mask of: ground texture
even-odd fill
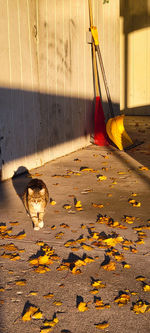
[[[126,152],[122,152],[110,146],[106,147],[100,147],[93,145],[52,162],[25,175],[12,179],[1,184],[0,191],[1,199],[0,208],[1,212],[0,231],[1,244],[0,249],[0,267],[1,271],[0,280],[0,306],[1,326],[0,333],[41,332],[68,333],[94,333],[101,331],[113,333],[138,332],[146,333],[150,332],[150,169],[150,119],[146,117],[126,117],[125,125],[134,142],[136,138],[144,141],[143,144]],[[46,211],[44,228],[39,231],[34,231],[30,220],[19,197],[31,177],[40,178],[45,182],[49,190],[50,198]]]

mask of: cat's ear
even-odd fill
[[[31,195],[33,194],[33,190],[30,188],[28,188],[28,194]]]
[[[40,190],[40,194],[43,195],[45,194],[45,188],[43,188]]]

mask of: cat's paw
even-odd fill
[[[39,228],[43,228],[44,224],[43,220],[42,222],[41,220],[39,223]]]
[[[37,231],[41,228],[38,226],[34,226],[34,230]]]

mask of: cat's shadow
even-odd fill
[[[22,195],[24,192],[24,191],[28,184],[31,180],[30,174],[27,168],[23,166],[20,166],[15,172],[12,178],[12,183],[17,195],[18,195],[22,202]]]

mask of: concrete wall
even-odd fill
[[[131,115],[150,115],[150,0],[121,0],[120,4],[121,26],[120,32],[121,34],[121,52],[120,56],[121,62],[121,77],[120,81],[121,87],[121,96],[120,98],[121,108],[125,113]]]
[[[88,0],[0,0],[0,66],[1,70],[0,79],[0,167],[3,180],[13,176],[16,171],[21,172],[23,167],[29,170],[65,154],[69,153],[90,143],[90,135],[93,130],[93,106],[92,102],[94,97],[92,65],[91,47],[86,41],[86,33],[89,28],[89,21]],[[102,0],[93,0],[94,25],[98,26],[102,54],[112,98],[118,110],[120,97],[119,90],[119,0],[113,1],[104,5]],[[106,118],[108,117],[108,110],[103,85],[101,85],[102,93]]]

